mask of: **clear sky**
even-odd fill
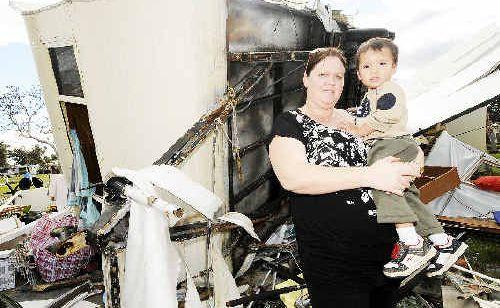
[[[31,51],[27,43],[28,41],[23,21],[20,15],[11,9],[8,5],[8,0],[0,0],[0,89],[7,85],[18,85],[29,86],[34,83],[38,83],[38,80]]]
[[[334,7],[344,8],[344,14],[351,15],[356,28],[385,28],[396,33],[395,41],[399,47],[400,51],[398,71],[395,78],[406,87],[411,87],[412,75],[419,69],[449,51],[451,47],[468,40],[482,29],[492,24],[500,25],[500,1],[494,0],[459,1],[455,0],[422,0],[416,1],[394,0],[327,0]]]
[[[411,86],[412,75],[417,69],[426,65],[436,58],[447,52],[449,48],[469,38],[483,28],[493,23],[499,23],[500,0],[492,0],[458,1],[454,0],[423,0],[415,1],[393,0],[321,0],[330,4],[333,9],[343,9],[344,13],[351,16],[354,26],[361,28],[385,28],[396,33],[396,41],[400,49],[400,62],[396,79],[406,87]],[[8,0],[0,0],[0,91],[4,86],[9,84],[27,87],[39,81],[37,76],[23,20],[20,14],[11,8]],[[53,2],[58,0],[22,0],[31,4]]]

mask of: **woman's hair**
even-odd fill
[[[359,63],[360,55],[370,50],[380,51],[384,48],[387,48],[391,52],[394,64],[398,64],[398,48],[396,44],[391,40],[387,38],[376,37],[368,40],[362,43],[359,47],[357,51],[355,59],[356,59],[356,66],[359,67]]]
[[[335,57],[339,59],[342,63],[345,69],[347,66],[347,62],[341,50],[334,47],[324,47],[315,49],[309,53],[308,59],[305,68],[305,72],[308,77],[313,69],[316,65],[324,59],[328,57]]]

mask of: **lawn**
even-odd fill
[[[472,177],[472,179],[475,179],[480,176],[500,176],[500,168],[496,167],[492,167],[488,165],[484,164],[483,164],[479,166],[477,171],[476,172]],[[491,155],[500,160],[500,153],[489,153],[489,155]]]
[[[498,239],[490,239],[482,237],[478,235],[469,236],[466,242],[469,246],[469,248],[465,254],[474,269],[485,274],[496,278],[500,278],[500,259],[497,257],[500,256],[500,247]],[[495,167],[491,167],[491,169],[485,170],[485,175],[493,175],[500,176],[500,168]],[[500,159],[500,153],[488,153],[498,159]]]
[[[500,168],[494,167],[492,167],[492,175],[495,175],[500,176]],[[500,153],[491,153],[489,154],[500,160]]]
[[[469,246],[469,247],[465,254],[473,269],[494,278],[500,278],[500,259],[497,257],[500,256],[500,242],[498,239],[485,237],[480,235],[472,235],[467,238],[466,242]]]
[[[13,188],[16,187],[22,176],[11,176],[13,177],[9,177],[9,183]],[[49,175],[47,174],[39,174],[35,176],[39,178],[43,181],[45,187],[48,187],[49,183]],[[0,187],[0,200],[2,197],[6,197],[5,193],[6,193],[10,192],[9,188],[5,185],[1,186]]]

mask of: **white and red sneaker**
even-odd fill
[[[425,239],[419,241],[419,243],[415,245],[408,245],[402,242],[399,242],[395,244],[391,257],[391,261],[384,265],[383,273],[388,277],[395,278],[400,278],[408,276],[415,272],[424,268],[433,257],[438,253],[430,242]]]
[[[438,276],[449,270],[449,269],[460,257],[465,251],[468,247],[468,245],[454,238],[449,237],[448,244],[441,246],[435,246],[437,250],[438,254],[436,259],[431,263],[427,269],[427,276],[430,277]]]

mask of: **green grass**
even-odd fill
[[[495,175],[500,176],[500,168],[494,167],[492,167],[491,170],[492,170],[492,174],[490,175]],[[491,153],[489,154],[500,160],[500,153]]]
[[[465,255],[469,261],[473,269],[477,271],[492,277],[500,278],[500,255],[500,245],[498,240],[487,239],[476,235],[468,238],[466,242],[470,248],[466,251]],[[500,176],[500,168],[494,167],[489,167],[482,165],[479,169],[479,173],[482,175],[493,175]],[[498,159],[500,159],[500,153],[488,153]]]
[[[13,177],[9,177],[9,183],[12,187],[16,187],[22,176],[11,176]],[[48,187],[49,183],[49,175],[47,174],[38,174],[40,175],[36,175],[36,177],[40,178],[43,182],[44,183],[44,187]],[[2,197],[6,197],[5,193],[11,192],[7,186],[0,186],[0,198]],[[34,188],[32,185],[32,189]]]
[[[500,168],[496,167],[492,167],[488,165],[484,164],[483,164],[478,167],[478,169],[472,177],[472,179],[475,179],[480,176],[500,176]],[[500,153],[488,153],[498,159],[500,159]]]
[[[500,278],[500,241],[493,239],[489,239],[475,235],[470,235],[466,241],[469,246],[468,250],[464,253],[472,268],[476,271],[495,278]]]
[[[500,176],[500,168],[494,167],[491,168],[491,172],[492,174],[490,175],[496,176]]]

